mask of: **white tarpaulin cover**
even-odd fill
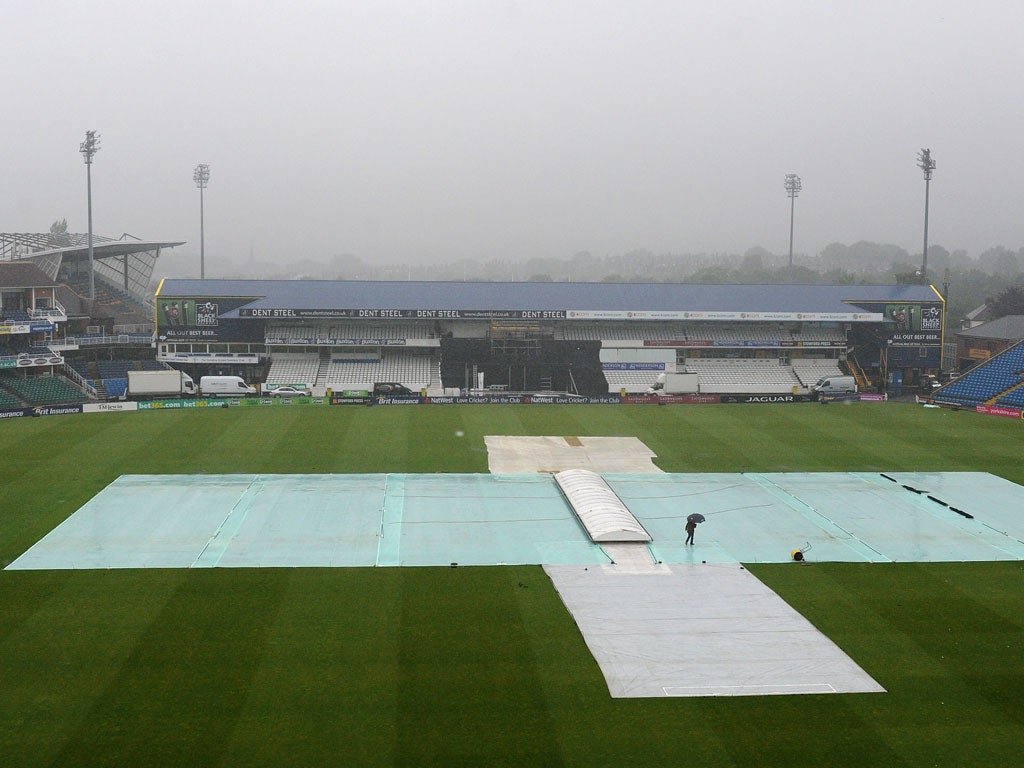
[[[741,565],[652,565],[646,572],[620,571],[614,566],[544,566],[604,674],[612,697],[618,698],[878,692],[885,690],[830,640]]]
[[[570,506],[586,530],[593,542],[649,542],[652,538],[600,475],[589,470],[575,469],[555,473],[554,479],[564,494]]]
[[[489,472],[496,474],[551,472],[570,469],[586,469],[601,473],[651,474],[662,472],[653,462],[655,453],[636,437],[572,436],[488,436],[483,437],[487,448]]]

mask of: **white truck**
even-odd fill
[[[171,369],[164,370],[128,371],[128,385],[125,397],[131,400],[191,397],[195,397],[197,393],[196,385],[190,376],[182,371]]]
[[[661,396],[683,394],[694,394],[699,391],[698,374],[694,373],[664,373],[658,375],[656,382],[648,389],[648,394],[656,394]]]
[[[200,380],[199,389],[203,397],[212,396],[224,396],[243,397],[257,394],[256,388],[247,384],[240,376],[202,376]]]

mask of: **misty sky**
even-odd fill
[[[70,231],[86,231],[86,174],[78,146],[89,128],[103,137],[93,168],[94,232],[189,241],[176,258],[198,266],[199,194],[191,177],[198,162],[212,167],[205,208],[207,275],[216,274],[216,263],[355,255],[375,263],[567,257],[584,250],[600,256],[642,249],[665,253],[742,252],[757,244],[779,254],[788,250],[789,203],[782,185],[786,173],[798,173],[805,187],[796,203],[796,252],[814,255],[830,242],[878,241],[921,252],[925,184],[915,156],[929,146],[938,165],[931,186],[930,243],[977,254],[990,246],[1022,247],[1024,91],[1024,3],[895,1],[738,2],[533,0],[402,2],[176,0],[170,3],[5,0],[4,183],[0,188],[0,231],[46,231],[53,220],[67,217]]]

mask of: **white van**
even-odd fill
[[[855,380],[853,376],[830,376],[821,378],[813,385],[812,390],[816,395],[830,397],[840,395],[857,393],[858,389]]]
[[[240,376],[203,376],[200,380],[199,388],[202,396],[232,396],[241,397],[257,394],[256,388],[246,384]]]

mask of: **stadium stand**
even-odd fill
[[[844,375],[836,360],[826,359],[793,359],[791,363],[794,374],[802,386],[809,387],[816,383],[821,378],[831,376],[839,376]]]
[[[1019,407],[1024,403],[1024,343],[1021,342],[935,391],[932,398],[939,402],[962,405],[998,404]]]
[[[220,319],[197,333],[157,314],[157,358],[185,367],[194,378],[213,368],[270,384],[300,384],[313,388],[366,388],[376,382],[395,381],[415,389],[428,385],[445,389],[503,388],[513,391],[564,391],[585,394],[647,391],[660,371],[672,371],[693,359],[704,370],[702,392],[727,394],[770,394],[806,389],[823,376],[843,374],[855,348],[862,360],[859,386],[884,388],[888,373],[900,368],[903,381],[914,381],[923,373],[933,373],[941,366],[939,335],[927,332],[889,344],[896,330],[886,313],[890,305],[910,306],[913,318],[942,318],[941,299],[930,286],[764,285],[473,283],[426,281],[357,281],[167,280],[155,298],[159,307],[192,300],[215,308]],[[713,362],[734,359],[748,361],[749,365]]]
[[[624,390],[628,393],[645,393],[656,383],[658,376],[663,372],[655,370],[605,370],[604,374],[608,384],[608,391],[613,394]]]
[[[827,343],[839,346],[844,343],[843,333],[839,330],[802,328],[798,332],[776,323],[748,323],[741,325],[718,324],[714,325],[691,323],[645,323],[568,323],[555,329],[553,338],[565,340],[642,341],[647,340],[688,342],[747,345],[761,343],[767,346],[793,346],[803,342]]]
[[[79,403],[85,402],[90,399],[79,389],[62,377],[46,375],[28,378],[22,378],[15,375],[6,374],[0,377],[0,382],[4,388],[15,393],[22,400],[32,405],[49,405]]]
[[[317,340],[374,340],[391,339],[402,340],[435,338],[435,333],[433,324],[417,323],[370,323],[348,322],[342,323],[311,325],[296,325],[276,324],[267,328],[266,337],[271,344],[280,339],[286,343],[307,343]]]
[[[357,359],[335,355],[326,366],[322,366],[316,385],[340,389],[371,389],[376,382],[399,382],[411,389],[418,389],[441,385],[439,366],[432,355],[407,351],[386,350],[378,360]]]
[[[120,398],[126,394],[128,383],[128,372],[132,370],[160,370],[170,368],[167,364],[151,359],[117,359],[93,361],[79,358],[65,360],[66,365],[77,373],[88,384],[96,388],[99,396],[107,399]]]
[[[785,391],[802,386],[792,367],[780,364],[779,359],[703,358],[687,358],[686,371],[697,374],[701,392],[762,392]]]
[[[266,378],[266,385],[271,386],[301,384],[308,387],[312,386],[317,382],[320,365],[320,356],[315,353],[276,353],[272,356],[271,365]]]
[[[94,315],[108,315],[120,321],[152,322],[152,308],[147,306],[134,296],[122,289],[113,286],[101,279],[97,276],[94,281],[95,299]],[[65,284],[80,296],[85,297],[89,296],[89,285],[87,277],[81,276],[68,276]]]

